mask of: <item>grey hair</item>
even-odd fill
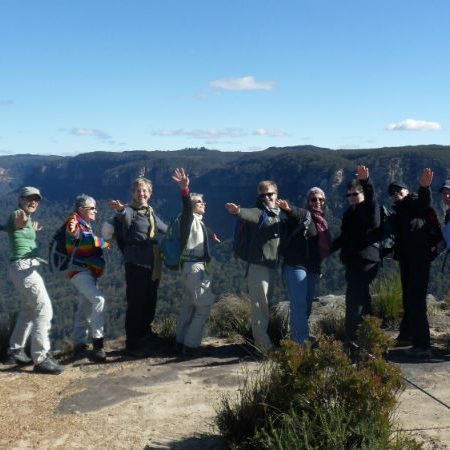
[[[81,207],[85,207],[88,204],[96,204],[96,202],[94,198],[85,194],[79,194],[75,199],[75,210]]]
[[[203,200],[203,194],[199,193],[191,193],[193,192],[189,193],[189,197],[191,201],[192,202],[194,198],[201,198],[199,199]]]

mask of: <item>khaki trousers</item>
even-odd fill
[[[269,307],[273,294],[274,285],[277,273],[277,269],[269,268],[265,266],[256,264],[250,264],[247,278],[249,294],[251,302],[252,324],[252,332],[256,347],[263,351],[270,350],[273,346],[272,342],[268,334],[269,316]]]
[[[51,302],[49,297],[43,279],[36,269],[41,264],[34,257],[11,262],[9,268],[9,275],[12,282],[22,297],[21,308],[12,334],[9,343],[9,351],[20,349],[25,347],[27,340],[31,333],[31,354],[34,364],[39,364],[46,358],[50,348],[50,342],[49,335],[53,313]]]
[[[199,263],[185,262],[183,265],[182,278],[185,291],[177,320],[176,335],[177,342],[181,343],[191,348],[196,348],[200,346],[204,327],[215,299],[211,291],[211,279],[208,273],[206,272],[204,263]]]

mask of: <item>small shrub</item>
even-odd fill
[[[270,312],[268,331],[269,336],[274,344],[277,346],[280,344],[281,340],[288,338],[290,333],[290,302],[286,301],[278,303],[271,307]]]
[[[381,319],[371,316],[365,316],[362,323],[359,326],[356,335],[356,341],[362,350],[376,357],[380,358],[387,354],[389,348],[393,346],[393,339],[388,336],[381,328]]]
[[[173,315],[168,315],[162,317],[153,327],[159,338],[167,340],[175,340],[176,334],[176,317]]]
[[[210,334],[220,337],[241,337],[246,340],[250,340],[252,336],[251,327],[251,305],[249,300],[244,297],[232,295],[224,295],[213,307],[210,314],[208,326]]]
[[[236,450],[264,449],[279,450],[344,448],[349,449],[420,449],[420,445],[399,435],[395,435],[391,416],[396,403],[396,396],[403,385],[399,368],[377,357],[364,360],[354,366],[344,351],[341,343],[325,337],[320,339],[318,348],[311,350],[305,349],[291,341],[283,341],[280,350],[275,353],[273,364],[265,365],[263,370],[255,377],[246,379],[236,401],[224,397],[218,412],[216,422],[221,432]],[[375,348],[376,356],[378,347],[383,348],[381,336],[375,331],[380,321],[369,319],[360,334],[365,336],[368,347]]]
[[[385,325],[397,325],[403,315],[402,290],[400,274],[397,272],[392,272],[386,273],[384,272],[374,281],[371,292],[372,298],[372,310],[373,314],[381,319]]]
[[[334,310],[325,314],[316,321],[313,326],[312,329],[313,334],[323,335],[331,337],[341,341],[345,341],[345,312],[342,310]]]

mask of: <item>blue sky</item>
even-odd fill
[[[167,150],[201,146],[228,151],[254,151],[272,146],[313,145],[331,148],[359,148],[427,144],[450,145],[450,3],[446,0],[421,1],[271,0],[127,0],[0,0],[0,154],[32,153],[70,155],[92,151]]]

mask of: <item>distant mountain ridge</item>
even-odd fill
[[[65,203],[71,202],[78,193],[85,192],[99,199],[119,198],[125,201],[129,199],[129,188],[133,179],[140,174],[150,178],[154,185],[153,203],[166,219],[178,212],[179,208],[178,190],[170,176],[175,167],[183,167],[190,173],[192,190],[205,193],[208,204],[208,221],[223,233],[226,214],[223,208],[224,202],[231,201],[247,206],[254,204],[256,183],[263,179],[273,179],[278,183],[280,195],[296,203],[303,202],[306,191],[312,186],[320,186],[328,195],[333,215],[340,214],[346,205],[343,194],[346,182],[353,177],[356,164],[363,164],[369,167],[377,190],[383,203],[387,201],[386,190],[388,183],[394,179],[402,179],[415,191],[422,167],[430,167],[435,171],[434,190],[450,175],[450,146],[427,145],[360,150],[334,150],[312,146],[272,147],[262,151],[248,153],[240,152],[224,152],[202,148],[171,151],[92,152],[70,157],[30,155],[0,156],[0,196],[9,195],[24,185],[34,185],[41,189],[46,199]]]

